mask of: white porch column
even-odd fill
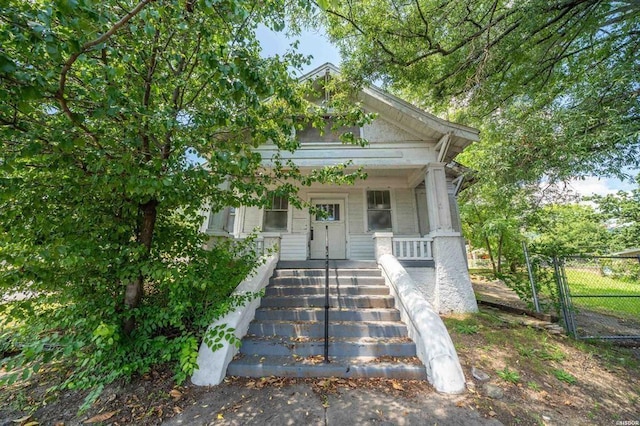
[[[444,163],[430,163],[427,167],[425,182],[427,201],[427,206],[430,232],[442,230],[447,231],[452,231],[451,213],[449,204]]]
[[[463,247],[461,234],[453,230],[444,163],[432,163],[427,166],[425,181],[430,231],[430,235],[433,239],[432,247],[436,273],[436,279],[433,304],[438,313],[455,313],[478,312],[477,304],[469,277],[465,253]]]

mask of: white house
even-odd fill
[[[453,159],[470,144],[480,138],[478,130],[441,119],[375,87],[366,87],[360,91],[360,100],[366,111],[377,113],[377,119],[361,128],[348,129],[370,142],[367,147],[359,147],[343,144],[330,131],[321,136],[316,129],[310,128],[297,133],[302,147],[294,153],[280,153],[285,158],[291,158],[300,168],[309,170],[350,160],[357,166],[363,166],[369,177],[351,186],[318,185],[300,189],[300,196],[311,204],[327,212],[329,217],[319,218],[305,210],[295,209],[285,198],[275,197],[269,208],[243,207],[210,214],[205,229],[211,235],[227,234],[240,239],[257,229],[265,244],[278,243],[280,261],[304,261],[325,258],[325,239],[328,232],[330,259],[377,260],[382,255],[390,252],[401,262],[427,299],[440,313],[477,311],[477,307],[469,279],[456,199],[461,177]],[[314,80],[340,71],[331,64],[325,64],[301,78]],[[266,143],[257,150],[268,160],[278,149]]]

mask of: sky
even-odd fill
[[[264,56],[272,56],[276,54],[284,54],[289,48],[291,43],[297,39],[300,43],[298,47],[298,51],[306,55],[312,55],[311,63],[303,68],[303,75],[327,62],[331,62],[334,66],[340,66],[341,58],[337,48],[330,43],[324,34],[318,31],[305,31],[298,37],[292,39],[288,39],[281,33],[274,33],[262,26],[259,26],[257,33],[258,38],[261,42]]]
[[[606,178],[599,178],[591,175],[583,180],[572,180],[569,185],[573,190],[582,195],[604,195],[617,193],[619,191],[631,191],[635,186],[630,182],[622,182],[618,179]]]
[[[274,33],[263,27],[259,27],[257,34],[263,48],[263,55],[270,56],[277,54],[284,54],[295,39],[299,40],[298,52],[313,56],[309,65],[303,68],[303,75],[329,61],[338,67],[342,59],[337,48],[329,42],[324,33],[317,31],[305,31],[299,36],[289,40],[281,33]],[[592,176],[579,180],[571,180],[569,187],[583,196],[613,194],[619,191],[631,191],[634,187],[633,182],[622,182],[617,179]]]

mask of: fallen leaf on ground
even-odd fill
[[[17,419],[12,420],[13,423],[18,423],[20,424],[27,421],[31,418],[31,415],[27,415],[27,416]]]
[[[392,387],[397,390],[402,391],[404,391],[404,389],[401,384],[395,381],[392,381]]]
[[[118,411],[112,411],[110,412],[106,412],[92,417],[84,422],[86,424],[97,423],[102,422],[109,419],[114,416],[117,412]]]
[[[170,396],[175,400],[177,400],[181,398],[182,397],[182,393],[178,390],[176,389],[172,389],[169,393]]]

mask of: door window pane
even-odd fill
[[[327,221],[325,222],[340,221],[340,204],[316,204],[315,207],[319,211],[324,212],[324,214],[317,213],[315,220],[318,221]]]

